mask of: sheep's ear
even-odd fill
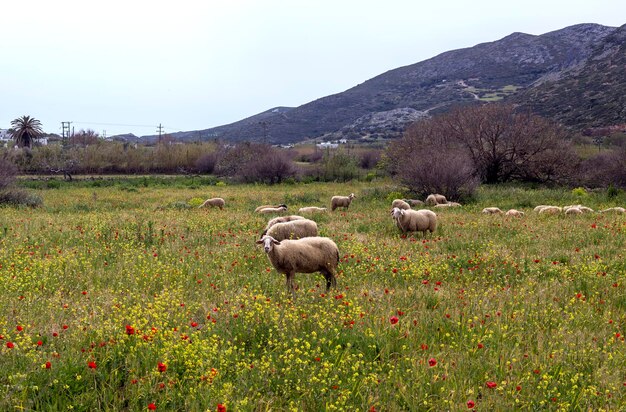
[[[255,242],[257,244],[262,244],[264,243],[263,239],[260,239]]]
[[[272,239],[272,243],[276,245],[280,245],[281,242],[274,239]]]

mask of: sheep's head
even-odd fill
[[[256,244],[263,244],[265,253],[270,253],[275,245],[279,245],[281,241],[278,241],[272,237],[267,235],[263,235],[262,238],[256,241]]]
[[[356,197],[354,193],[352,193],[348,196],[350,199],[350,200],[354,199]]]
[[[279,204],[278,207],[283,208],[283,206],[286,211],[288,209],[288,206],[285,204]]]
[[[405,214],[405,211],[402,209],[395,207],[394,207],[391,212],[391,214],[394,219],[398,219]]]

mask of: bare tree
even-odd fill
[[[458,165],[455,170],[448,170],[439,178],[451,182],[456,181],[455,185],[472,185],[467,169],[469,164],[473,176],[486,183],[494,183],[514,180],[561,183],[570,177],[579,160],[567,140],[565,131],[547,120],[529,113],[517,113],[511,105],[488,104],[488,105],[459,108],[449,113],[415,123],[407,129],[403,138],[391,145],[387,152],[391,172],[397,174],[401,180],[407,180],[407,169],[431,182],[438,177],[432,169],[425,177],[426,169],[418,173],[416,169],[427,163],[433,169],[455,168],[454,164]],[[435,162],[427,159],[440,159]],[[409,163],[412,157],[414,164]]]

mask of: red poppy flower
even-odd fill
[[[165,372],[167,369],[167,365],[161,362],[158,362],[158,371],[161,372]]]
[[[42,346],[43,345],[43,341],[39,340],[37,343],[38,346]]]
[[[147,405],[148,410],[156,410],[157,408],[155,404],[154,403],[150,403],[149,405],[148,403],[148,407]]]
[[[394,316],[393,316],[389,318],[389,320],[392,325],[395,325],[399,321],[398,317]]]
[[[20,332],[24,329],[23,328],[21,325],[17,325],[16,328],[17,331]]]
[[[468,409],[473,409],[475,406],[475,402],[472,400],[468,400],[466,404]]]
[[[6,347],[10,349],[14,348],[14,344],[11,342],[7,342]]]
[[[97,366],[96,363],[97,362],[91,361],[88,362],[88,367],[91,369],[96,369]]]
[[[478,343],[477,347],[480,349],[484,348],[484,345],[482,343]]]
[[[45,368],[48,369],[52,368],[51,367],[51,362],[47,361],[45,364]]]
[[[434,367],[437,363],[436,359],[434,358],[430,358],[428,361],[428,363],[430,367]]]
[[[220,404],[217,405],[217,412],[225,412],[227,411],[226,406],[220,403]]]
[[[133,335],[135,332],[135,328],[130,325],[126,325],[125,327],[127,336],[128,335]]]
[[[486,384],[487,387],[491,389],[493,389],[497,387],[497,383],[492,381],[487,381]]]

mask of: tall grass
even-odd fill
[[[65,184],[57,189],[34,189],[45,201],[41,209],[0,209],[0,410],[146,410],[151,403],[159,410],[216,410],[219,403],[231,411],[410,410],[494,410],[620,410],[626,406],[626,358],[625,217],[592,214],[575,217],[535,215],[531,209],[537,204],[585,204],[593,208],[626,204],[622,194],[610,199],[605,194],[513,187],[482,187],[472,203],[458,209],[438,210],[440,228],[432,237],[402,236],[390,220],[388,196],[400,190],[389,183],[210,186],[187,187],[183,184],[122,187],[75,187]],[[337,290],[326,292],[321,274],[297,274],[297,301],[292,301],[283,277],[276,272],[255,242],[268,217],[252,213],[256,204],[288,202],[290,212],[307,205],[328,205],[331,195],[356,193],[349,210],[314,216],[323,235],[333,238],[342,252]],[[485,206],[513,207],[526,211],[524,219],[479,214]],[[215,195],[226,199],[226,210],[181,207]]]

